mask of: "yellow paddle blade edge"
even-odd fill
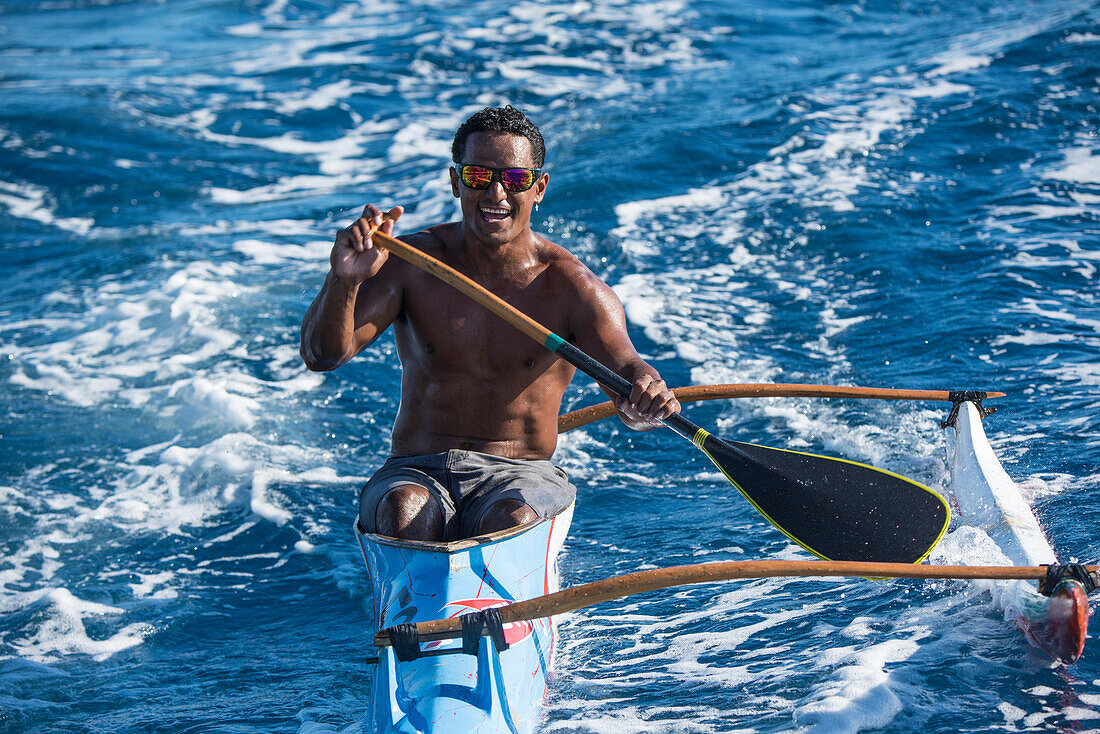
[[[704,446],[706,439],[712,435],[701,427],[692,438],[692,443],[704,453],[725,477],[765,520],[789,539],[815,556],[827,561],[836,561],[821,553],[790,533],[776,521],[749,495]],[[945,512],[945,520],[941,529],[935,540],[923,554],[911,563],[918,564],[924,561],[935,547],[941,541],[949,526],[951,515],[950,505],[942,495],[928,487],[905,476],[863,463],[849,460],[784,449],[776,449],[768,446],[769,450],[814,457],[861,467],[893,477],[920,488],[932,495],[941,503]]]

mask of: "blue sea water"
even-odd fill
[[[332,374],[308,374],[297,357],[298,322],[325,275],[332,236],[368,202],[405,205],[404,232],[458,216],[444,176],[454,127],[482,105],[511,103],[526,109],[546,134],[551,187],[536,224],[608,280],[625,303],[635,344],[671,383],[785,382],[1006,391],[986,430],[1063,558],[1100,559],[1100,3],[1089,1],[732,2],[671,0],[465,2],[6,0],[0,3],[0,710],[0,732],[358,732],[369,686],[368,587],[351,531],[357,488],[384,457],[398,401],[399,369],[391,338]],[[1059,667],[1025,643],[987,587],[967,583],[782,579],[685,588],[609,603],[563,617],[545,732],[1100,731],[1100,651],[1092,638],[1080,663]],[[561,563],[566,584],[647,568],[704,561],[806,556],[761,520],[699,453],[669,433],[633,434],[610,420],[564,436],[555,458],[580,485],[577,515]],[[870,462],[945,490],[948,481],[942,404],[771,399],[690,405],[688,415],[721,435]],[[579,376],[566,399],[566,410],[598,401],[597,390]],[[940,560],[981,562],[958,542]]]

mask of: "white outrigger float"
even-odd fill
[[[999,547],[1009,565],[1022,566],[1058,565],[1058,561],[1032,510],[1016,485],[1005,472],[988,441],[982,424],[983,410],[973,402],[963,402],[944,426],[954,435],[954,444],[951,448],[951,486],[963,523],[983,530]],[[1054,582],[1048,595],[1043,595],[1032,585],[1016,581],[1011,593],[1013,597],[1005,612],[1033,643],[1056,659],[1068,663],[1076,661],[1083,651],[1090,612],[1085,580],[1068,576]]]

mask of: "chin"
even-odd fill
[[[504,226],[482,222],[478,216],[473,230],[479,240],[492,244],[503,245],[516,239],[524,233],[525,228],[517,222],[513,221]]]
[[[485,244],[498,247],[506,245],[516,239],[516,235],[511,232],[478,232],[478,240]]]

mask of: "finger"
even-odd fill
[[[352,226],[355,234],[355,248],[358,252],[362,252],[371,247],[369,224],[364,219],[360,219]]]
[[[376,226],[381,223],[382,213],[374,204],[368,204],[364,209],[363,213],[357,222],[362,222],[365,227],[363,231],[365,236],[369,237],[371,227]]]
[[[654,416],[664,403],[664,395],[667,391],[664,381],[657,379],[650,382],[647,386],[640,399],[636,404],[640,412],[648,416]]]
[[[633,384],[628,400],[631,405],[637,407],[646,389],[654,379],[649,375],[643,375],[637,378]]]
[[[392,237],[395,223],[403,213],[403,207],[399,206],[395,206],[383,215],[381,222],[377,225],[377,229],[387,235]]]
[[[679,402],[669,393],[662,397],[659,406],[656,402],[653,411],[652,409],[653,416],[659,420],[663,420],[678,412],[679,412]]]
[[[369,238],[370,228],[379,226],[382,222],[383,215],[380,209],[373,204],[369,204],[364,207],[363,213],[357,222],[363,222],[366,228],[364,229],[365,236]]]
[[[342,231],[342,242],[343,246],[353,249],[357,249],[361,237],[357,231],[354,223]]]

